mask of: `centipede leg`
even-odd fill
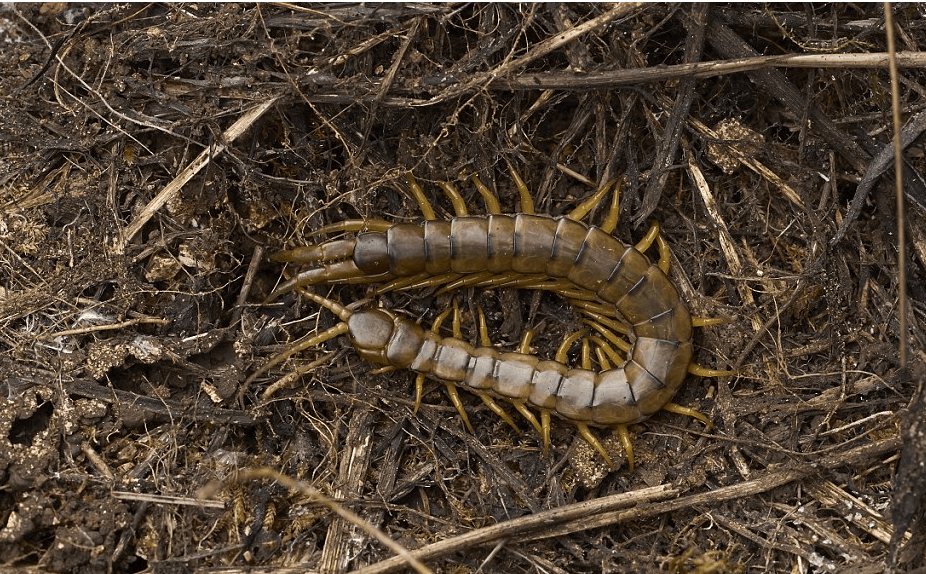
[[[668,276],[670,266],[671,252],[668,243],[660,232],[659,224],[654,221],[646,235],[637,243],[635,247],[639,252],[644,253],[652,244],[654,240],[657,243],[659,258],[657,265]]]
[[[627,458],[629,471],[633,473],[634,465],[634,461],[632,441],[628,425],[617,425],[615,431],[621,443]]]
[[[616,228],[619,219],[620,201],[623,185],[625,181],[625,178],[621,178],[616,183],[612,195],[612,201],[607,215],[600,228],[607,233],[612,234]]]
[[[542,410],[540,413],[541,433],[543,442],[544,454],[548,454],[551,441],[551,427],[552,425],[550,411],[548,410]]]
[[[474,173],[471,178],[477,190],[483,198],[486,205],[487,214],[494,215],[502,214],[498,198]]]
[[[411,289],[418,289],[441,286],[448,282],[454,281],[463,276],[460,274],[449,272],[433,276],[424,272],[412,276],[393,279],[377,289],[377,293],[383,293],[400,290]]]
[[[612,364],[623,364],[624,358],[620,356],[610,343],[596,336],[590,336],[587,341],[595,344],[595,351],[601,370],[610,370]]]
[[[475,394],[481,398],[486,406],[496,415],[500,417],[503,421],[513,428],[515,431],[520,432],[519,428],[509,414],[497,404],[491,396],[484,392],[476,392]]]
[[[614,185],[615,182],[613,180],[606,183],[590,197],[584,201],[570,212],[567,216],[570,219],[578,221],[585,217],[593,208],[597,206]],[[604,230],[610,233],[610,231],[603,229]]]
[[[464,199],[457,189],[451,183],[442,181],[437,183],[451,202],[454,212],[457,217],[462,217],[470,215]]]
[[[520,204],[520,212],[527,214],[535,214],[535,209],[533,199],[527,186],[523,180],[519,175],[509,160],[505,158],[506,163],[508,166],[512,179],[519,194]]]
[[[691,362],[688,366],[688,372],[694,375],[704,377],[717,377],[734,375],[738,372],[734,370],[719,370],[707,368],[697,363]]]
[[[604,447],[595,435],[594,435],[586,423],[575,423],[578,430],[583,439],[597,451],[605,460],[612,470],[615,468],[613,461]],[[624,446],[631,469],[632,470],[633,464],[632,447],[629,443],[629,437],[627,442]],[[622,425],[617,428],[619,429],[623,426],[626,432],[626,425]]]
[[[414,198],[418,204],[423,216],[427,220],[433,220],[437,219],[436,214],[432,206],[428,200],[423,190],[414,177],[411,172],[406,172],[406,178],[408,187]]]
[[[697,419],[704,423],[709,430],[714,428],[712,421],[704,414],[694,409],[670,402],[662,406],[662,410]]]

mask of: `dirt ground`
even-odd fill
[[[0,567],[31,572],[570,572],[924,572],[926,432],[922,402],[926,250],[926,155],[921,134],[926,128],[926,11],[919,5],[894,6],[898,101],[893,106],[883,5],[455,4],[215,5],[5,4],[0,11]],[[550,449],[506,400],[517,431],[470,393],[460,392],[473,431],[468,430],[440,381],[426,381],[422,406],[415,412],[415,375],[406,369],[378,372],[339,335],[265,367],[296,342],[339,324],[335,316],[294,291],[268,302],[272,290],[299,268],[271,258],[278,250],[335,239],[312,232],[343,220],[421,221],[422,214],[405,177],[413,172],[441,220],[455,213],[438,184],[451,181],[475,216],[487,213],[471,175],[496,191],[504,213],[523,211],[508,165],[524,178],[538,213],[564,216],[607,181],[621,181],[616,238],[634,245],[656,220],[671,251],[670,278],[694,315],[726,320],[695,330],[694,361],[707,368],[735,371],[727,376],[689,376],[673,402],[705,414],[714,424],[666,411],[629,428],[636,465],[632,472],[616,432],[593,428],[615,465],[611,468],[570,423],[554,417]],[[445,292],[435,284],[382,293],[372,284],[319,284],[314,291],[340,303],[386,307],[430,329],[444,309],[460,308],[460,336],[476,342],[478,310],[484,310],[493,346],[512,352],[532,328],[531,353],[552,360],[565,336],[583,328],[583,314],[563,289],[468,286]],[[897,234],[892,110],[902,124],[905,241]],[[585,337],[593,369],[611,364],[595,352],[614,346]],[[582,365],[582,341],[569,348],[568,364]],[[607,199],[585,219],[605,225]]]

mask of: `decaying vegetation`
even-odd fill
[[[923,379],[926,241],[923,132],[926,14],[916,5],[895,6],[907,243],[899,252],[894,193],[891,96],[882,5],[613,5],[553,4],[119,5],[13,4],[0,10],[0,444],[0,565],[56,572],[144,571],[383,572],[418,568],[444,572],[875,572],[923,568],[921,405],[908,409]],[[555,425],[549,455],[534,432],[516,433],[469,395],[464,397],[476,433],[469,433],[436,382],[414,416],[412,376],[405,372],[374,373],[341,339],[299,355],[246,387],[242,381],[288,344],[337,320],[295,296],[264,305],[283,270],[267,256],[278,249],[315,241],[312,230],[342,219],[375,217],[398,221],[421,218],[403,177],[413,171],[443,217],[452,212],[435,181],[454,181],[476,213],[484,208],[468,178],[477,173],[512,211],[518,203],[506,162],[523,174],[540,212],[562,215],[606,180],[626,177],[617,236],[632,244],[658,219],[674,253],[671,277],[695,313],[729,319],[698,332],[695,358],[705,366],[738,369],[737,377],[691,378],[675,400],[710,415],[717,429],[665,412],[634,428],[635,471],[610,470],[568,425]],[[580,322],[571,307],[552,293],[504,289],[414,290],[379,295],[357,284],[323,291],[344,304],[368,299],[428,324],[457,297],[469,337],[476,307],[486,309],[495,345],[512,350],[528,327],[537,329],[533,350],[547,357]],[[906,330],[898,323],[898,257],[906,258]],[[605,441],[620,463],[620,445]],[[902,368],[900,340],[909,344]]]

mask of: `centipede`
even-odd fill
[[[476,393],[493,412],[517,428],[495,399],[509,403],[541,434],[545,451],[549,448],[552,414],[574,425],[582,437],[613,467],[611,457],[590,428],[614,429],[632,471],[634,463],[629,425],[642,422],[661,409],[693,417],[712,427],[710,419],[698,411],[671,402],[690,372],[702,376],[725,376],[732,372],[708,369],[693,362],[693,328],[721,321],[693,317],[668,276],[670,251],[656,223],[637,245],[627,245],[615,237],[620,192],[615,189],[609,210],[600,227],[581,221],[616,185],[609,181],[568,214],[559,216],[536,213],[526,185],[509,163],[509,170],[520,197],[520,213],[502,214],[496,195],[474,175],[471,180],[486,203],[487,215],[470,215],[461,194],[449,182],[439,184],[453,205],[455,215],[448,220],[439,219],[413,175],[407,173],[408,187],[425,217],[419,223],[396,223],[378,219],[345,220],[315,230],[318,236],[340,233],[353,235],[280,251],[272,256],[273,261],[300,266],[298,271],[269,294],[268,303],[293,290],[338,316],[341,323],[281,352],[248,378],[247,384],[294,354],[345,334],[360,357],[384,368],[416,372],[415,410],[420,404],[425,377],[443,382],[466,425],[472,430],[456,388]],[[442,337],[437,330],[447,314],[442,314],[429,331],[389,309],[365,308],[356,311],[307,289],[315,284],[380,283],[380,291],[436,286],[449,291],[463,287],[512,287],[553,291],[577,307],[597,337],[578,330],[564,342],[553,360],[543,360],[531,353],[527,336],[517,352],[502,352],[492,346],[482,320],[480,345],[463,341],[456,316],[453,337]],[[566,364],[567,344],[583,337],[594,342],[600,350],[597,370],[586,356],[581,367]],[[660,256],[654,263],[644,254],[655,242]]]

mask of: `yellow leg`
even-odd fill
[[[469,215],[464,199],[457,189],[450,182],[438,182],[438,184],[451,202],[455,215],[460,217]]]
[[[601,370],[608,370],[612,368],[612,364],[622,364],[625,360],[608,342],[596,336],[588,337],[589,342],[595,344],[595,351]]]
[[[481,307],[477,307],[477,312],[478,326],[477,328],[479,340],[479,345],[483,347],[489,347],[492,345],[491,340],[488,334],[488,328],[487,323],[483,309]]]
[[[691,318],[692,326],[697,327],[703,327],[727,323],[731,320],[724,318],[693,317]]]
[[[688,365],[688,373],[698,376],[705,377],[715,377],[736,375],[738,371],[732,370],[717,370],[704,367],[696,363],[693,362]]]
[[[540,410],[541,433],[543,442],[544,454],[548,454],[551,441],[551,415],[549,410]]]
[[[414,198],[418,204],[423,216],[425,220],[433,220],[437,219],[436,214],[432,206],[426,197],[424,192],[410,171],[406,175],[407,183],[408,187]]]
[[[396,371],[398,369],[393,366],[384,366],[382,367],[374,368],[367,372],[371,375],[383,374]]]
[[[483,392],[475,392],[483,401],[488,408],[516,431],[520,432],[520,430],[507,412],[499,406],[491,396]]]
[[[714,426],[711,420],[705,415],[697,410],[670,402],[662,407],[662,410],[698,419],[706,425],[708,429],[713,429]]]
[[[668,276],[670,266],[671,254],[668,243],[662,235],[658,234],[656,238],[658,249],[660,255],[658,263],[659,268]]]
[[[467,429],[471,434],[475,434],[474,429],[470,422],[456,385],[451,383],[445,383],[446,390],[449,398],[461,417]]]
[[[376,291],[381,294],[384,293],[411,288],[418,285],[422,282],[439,281],[449,275],[457,276],[454,274],[445,274],[433,277],[426,273],[420,273],[412,276],[401,277],[391,280],[378,287]]]
[[[628,425],[618,425],[615,429],[624,450],[627,458],[629,471],[632,473],[634,468],[634,464],[633,447]]]
[[[523,402],[518,401],[511,403],[520,414],[536,429],[538,433],[542,434],[543,432],[542,426],[535,416],[526,406]]]
[[[535,209],[532,197],[529,190],[524,182],[507,158],[505,160],[508,166],[512,178],[518,191],[520,200],[520,212],[527,214],[535,214]]]
[[[598,322],[585,319],[584,322],[597,331],[608,341],[624,353],[628,353],[631,347],[631,344],[617,336],[614,332]]]
[[[601,229],[607,233],[611,234],[615,230],[619,218],[620,198],[625,178],[620,178],[616,184],[612,196],[612,200],[607,217],[602,224]]]
[[[482,183],[478,176],[474,174],[471,178],[478,191],[485,201],[487,213],[494,215],[501,214],[501,210],[498,198],[495,193]]]
[[[597,206],[608,192],[613,186],[615,182],[613,180],[606,183],[590,197],[577,206],[576,208],[567,215],[568,218],[578,221],[585,217],[593,208]]]
[[[656,239],[660,231],[658,223],[654,222],[651,226],[647,233],[635,246],[636,249],[642,253],[649,249],[649,248]]]
[[[558,349],[554,359],[557,362],[565,364],[568,360],[568,352],[570,347],[581,337],[588,333],[587,328],[573,333],[569,334]]]
[[[576,423],[576,426],[582,438],[596,450],[605,460],[613,471],[615,467],[613,462],[606,450],[595,435],[591,431],[587,425],[583,423]],[[631,462],[631,470],[632,468],[632,455],[628,455],[628,458]]]
[[[524,334],[521,342],[517,351],[523,354],[530,354],[530,344],[532,340],[535,335],[534,329],[528,329]]]
[[[500,276],[487,271],[463,275],[454,274],[457,278],[443,285],[438,294],[445,293],[471,286],[477,286],[481,287],[493,284],[510,276],[506,275]]]

